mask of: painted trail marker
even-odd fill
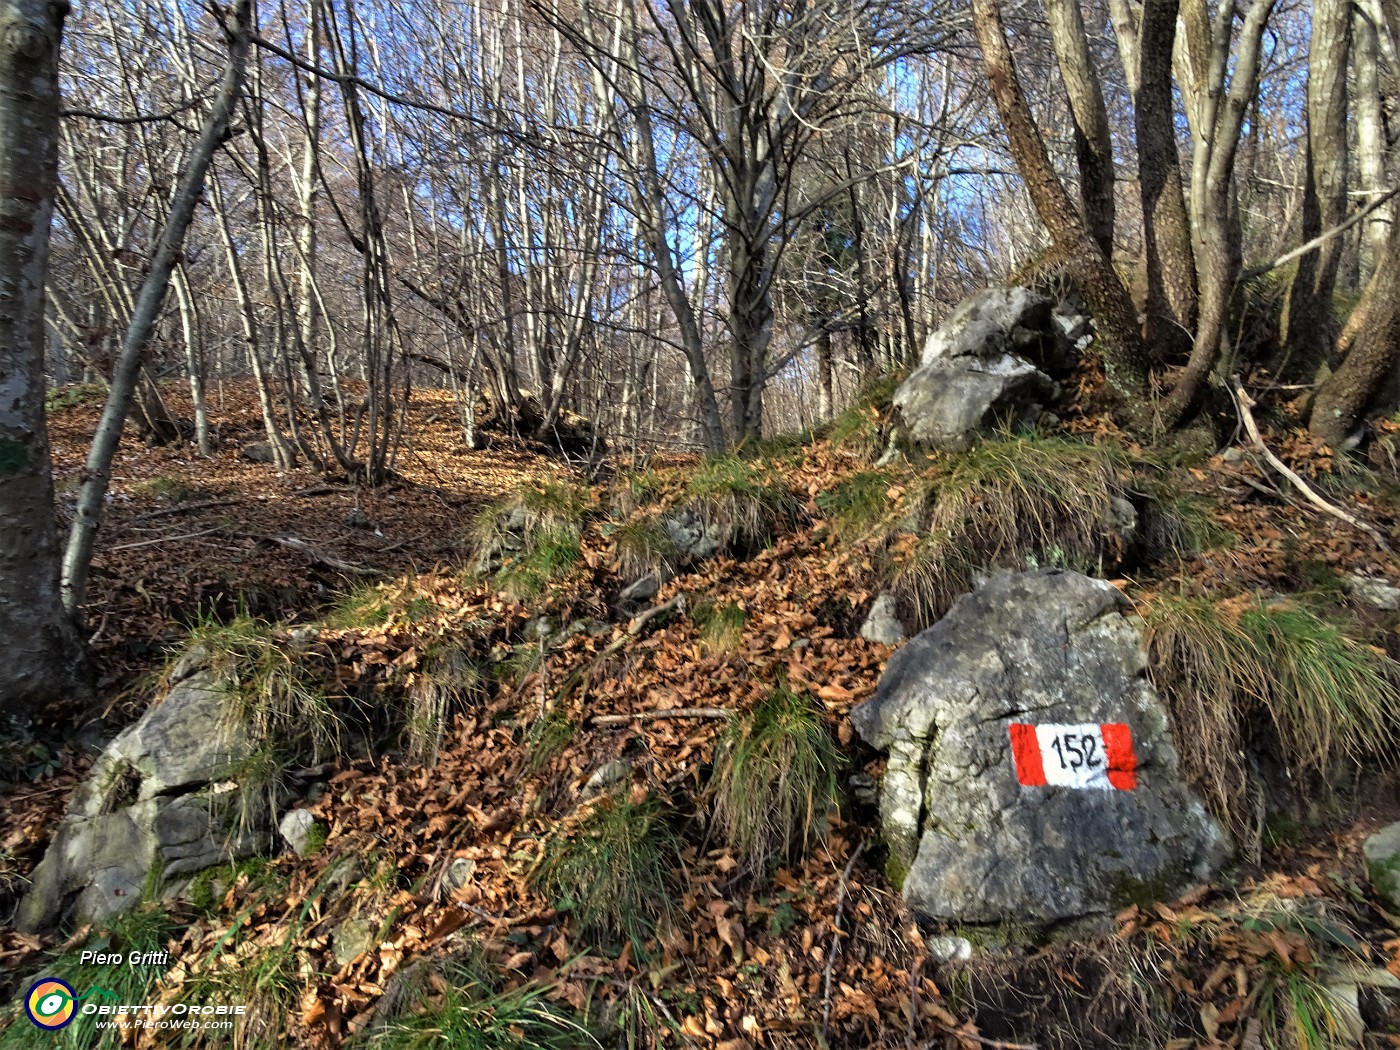
[[[1017,779],[1023,786],[1054,786],[1080,789],[1133,790],[1137,783],[1137,762],[1129,726],[1125,723],[1081,724],[1043,724],[1009,723],[1008,727]]]

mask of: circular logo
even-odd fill
[[[56,1030],[64,1028],[72,1021],[75,1013],[76,996],[72,987],[64,981],[54,978],[40,978],[29,990],[25,999],[26,1013],[34,1025],[46,1030]]]

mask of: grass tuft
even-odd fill
[[[226,624],[201,623],[191,633],[186,651],[200,647],[208,654],[209,668],[228,690],[235,703],[231,716],[246,728],[255,741],[273,743],[280,749],[309,753],[312,764],[331,756],[342,757],[342,722],[299,651],[276,638],[270,625],[248,616],[240,616]]]
[[[435,965],[414,967],[401,981],[396,1007],[379,1018],[357,1045],[383,1050],[427,1050],[441,1047],[450,1050],[569,1050],[598,1045],[586,1031],[546,998],[551,986],[534,982],[508,988],[482,961],[465,952]]]
[[[530,537],[525,550],[506,559],[497,573],[496,582],[505,594],[515,600],[522,601],[537,597],[545,591],[550,584],[576,565],[581,555],[581,539],[577,529],[543,530]]]
[[[780,685],[750,714],[731,723],[719,744],[711,781],[714,823],[728,847],[747,859],[754,874],[763,878],[773,862],[794,860],[826,835],[826,818],[835,803],[841,755],[822,722],[820,708],[809,698]]]
[[[699,626],[702,649],[710,653],[735,653],[740,647],[747,616],[739,603],[718,604],[708,601],[700,601],[691,612],[692,620]]]
[[[408,687],[408,715],[406,725],[406,752],[411,761],[431,766],[435,764],[451,714],[486,696],[486,675],[480,665],[460,646],[440,642],[429,648]]]
[[[605,796],[570,827],[558,829],[546,840],[544,854],[531,876],[536,887],[553,899],[560,910],[571,912],[577,918],[582,936],[610,943],[625,938],[639,958],[645,958],[645,942],[655,933],[658,923],[671,915],[673,874],[680,857],[680,843],[661,804],[651,796],[638,801],[613,795]]]
[[[1093,445],[1058,437],[1035,435],[987,439],[968,452],[948,458],[923,478],[920,490],[914,494],[911,522],[917,518],[925,537],[895,553],[891,589],[921,627],[939,618],[959,595],[971,590],[973,573],[980,568],[1022,569],[1050,565],[1094,573],[1122,553],[1109,523],[1114,517],[1113,498],[1123,490],[1130,457],[1115,444]],[[903,527],[899,522],[891,522],[891,532]]]
[[[1147,642],[1154,680],[1169,703],[1177,738],[1193,744],[1180,750],[1183,770],[1202,792],[1209,808],[1245,848],[1257,856],[1263,821],[1263,790],[1250,759],[1251,750],[1275,754],[1293,774],[1329,775],[1339,764],[1385,753],[1394,736],[1396,718],[1393,701],[1400,678],[1400,664],[1348,635],[1298,602],[1168,597],[1157,600],[1146,612]]]
[[[626,580],[638,579],[673,563],[678,555],[675,544],[658,515],[644,515],[615,526],[609,534],[617,557],[619,575]]]
[[[165,950],[179,928],[168,912],[150,903],[114,918],[110,924],[43,964],[41,975],[65,980],[80,997],[96,987],[116,995],[115,999],[99,994],[85,1002],[138,1004],[151,1001],[159,968],[106,963],[80,962],[83,950],[112,955]],[[41,1045],[86,1050],[115,1050],[125,1044],[120,1029],[98,1029],[99,1016],[78,1009],[72,1021],[55,1036],[45,1040],[24,1015],[20,1003],[0,1014],[0,1048],[19,1050]]]
[[[746,461],[734,455],[707,460],[690,478],[686,487],[686,503],[698,512],[706,527],[718,527],[729,549],[756,549],[768,545],[777,531],[797,521],[800,505],[771,469],[762,464]]]

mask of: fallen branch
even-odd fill
[[[592,725],[608,725],[623,724],[635,721],[644,721],[664,719],[729,719],[736,713],[732,709],[707,707],[705,708],[677,708],[638,712],[630,714],[600,715],[593,717],[590,721]]]
[[[831,940],[824,969],[823,982],[823,1009],[822,1034],[824,1042],[828,1032],[831,1009],[831,988],[835,963],[839,952],[842,919],[850,875],[855,864],[866,848],[866,842],[862,841],[853,851],[844,868],[839,882]]]
[[[1329,240],[1339,235],[1357,224],[1400,192],[1400,187],[1396,187],[1380,196],[1342,222],[1305,243],[1268,263],[1248,269],[1241,274],[1238,283],[1243,284],[1317,249]]]
[[[141,521],[191,512],[250,502],[246,497],[236,497],[196,503],[186,503],[160,510],[148,512],[135,516],[131,521]]]
[[[224,526],[216,526],[211,528],[192,533],[164,536],[154,538],[141,541],[117,545],[105,549],[109,551],[121,551],[170,542],[195,538],[224,531]]]
[[[285,534],[265,535],[255,537],[304,554],[313,564],[344,572],[359,574],[377,575],[379,570],[349,563],[330,555],[299,538]]]
[[[1254,446],[1275,469],[1292,483],[1308,501],[1321,510],[1367,533],[1383,550],[1390,551],[1390,546],[1382,534],[1377,529],[1323,498],[1266,446],[1261,436],[1251,410],[1256,403],[1244,389],[1238,375],[1231,376],[1231,389],[1239,412]]]

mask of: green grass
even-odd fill
[[[533,534],[525,551],[507,558],[496,574],[496,585],[508,596],[520,602],[540,596],[553,583],[576,565],[581,557],[581,537],[575,529],[563,528],[544,530]]]
[[[679,864],[680,842],[660,802],[650,797],[637,802],[612,795],[604,797],[570,827],[557,829],[546,841],[544,855],[532,874],[532,883],[555,902],[557,908],[575,915],[582,938],[607,946],[623,939],[630,942],[638,958],[646,957],[645,945],[661,921],[671,916],[675,871]]]
[[[431,966],[418,966],[406,978],[397,1003],[362,1037],[350,1045],[386,1050],[569,1050],[598,1045],[583,1028],[546,997],[551,987],[535,982],[508,988],[479,960],[460,955]]]
[[[152,478],[137,485],[136,490],[138,495],[157,498],[169,503],[176,504],[184,503],[200,498],[204,493],[199,487],[180,477],[163,475]]]
[[[740,647],[747,618],[743,607],[736,602],[717,604],[706,599],[697,603],[690,615],[700,629],[700,638],[703,650],[713,653],[735,653]]]
[[[1246,756],[1250,747],[1269,749],[1296,775],[1313,774],[1325,777],[1343,763],[1389,754],[1396,728],[1395,694],[1400,682],[1400,664],[1349,635],[1298,601],[1218,600],[1166,596],[1146,610],[1146,637],[1154,680],[1169,703],[1184,771],[1203,793],[1208,806],[1243,846],[1257,853],[1261,831],[1262,790]]]
[[[393,612],[389,598],[383,586],[378,584],[361,584],[334,602],[324,618],[325,623],[329,628],[346,630],[379,627],[386,625],[392,617]]]
[[[1143,545],[1146,556],[1152,559],[1169,558],[1179,560],[1210,550],[1230,548],[1238,537],[1219,522],[1211,512],[1212,500],[1173,484],[1166,478],[1154,478],[1141,486],[1148,499],[1143,522]]]
[[[818,495],[816,501],[819,509],[831,524],[837,536],[844,542],[859,541],[885,526],[901,506],[900,498],[890,496],[891,489],[899,485],[901,478],[891,471],[866,470],[849,475],[830,491]]]
[[[666,480],[662,475],[650,468],[622,473],[616,476],[609,485],[609,501],[614,511],[623,517],[630,517],[640,510],[656,504],[665,488]]]
[[[66,409],[97,402],[105,398],[106,390],[102,384],[74,384],[66,386],[51,388],[46,392],[45,403],[47,413],[52,414]]]
[[[413,762],[434,765],[452,714],[481,699],[486,695],[487,673],[471,654],[459,645],[441,641],[429,646],[407,689],[407,715],[404,728],[407,757]]]
[[[896,597],[923,627],[940,617],[957,597],[971,589],[972,574],[979,568],[1025,569],[1040,566],[1059,566],[1094,573],[1118,553],[1106,523],[1112,518],[1112,498],[1124,490],[1131,457],[1113,444],[1089,444],[1054,436],[1034,435],[990,438],[966,453],[946,457],[922,478],[911,497],[912,512],[922,527],[923,539],[893,557],[889,580]],[[885,545],[905,524],[891,520],[886,535],[875,539]]]
[[[808,697],[780,685],[750,714],[732,722],[721,739],[710,782],[715,827],[727,845],[748,862],[752,872],[760,878],[766,876],[772,863],[794,860],[825,836],[827,815],[835,805],[841,756],[821,719],[821,709]]]
[[[617,560],[619,576],[626,580],[638,579],[674,562],[677,556],[676,547],[658,515],[650,514],[633,518],[606,531],[611,540]]]
[[[574,739],[578,726],[559,705],[554,704],[533,722],[526,735],[527,755],[523,768],[525,775],[537,773],[563,752]]]
[[[867,460],[873,459],[883,451],[885,440],[884,416],[890,408],[894,392],[907,376],[902,371],[873,377],[863,384],[849,406],[835,416],[826,429],[826,434],[834,448],[851,453]]]
[[[304,661],[301,653],[275,638],[271,625],[248,616],[240,616],[226,624],[206,622],[192,630],[187,648],[202,647],[208,654],[210,668],[234,700],[231,717],[246,728],[255,744],[272,743],[282,752],[308,756],[313,764],[329,757],[343,757],[343,725],[312,668]]]
[[[727,549],[766,547],[778,531],[796,522],[801,506],[768,465],[746,461],[736,456],[727,456],[707,460],[687,481],[684,501],[699,513],[706,526],[719,526]]]
[[[592,492],[587,486],[563,480],[550,480],[539,484],[522,484],[510,494],[490,504],[477,515],[471,526],[471,536],[479,547],[486,547],[504,538],[517,526],[528,542],[536,534],[577,533],[592,507]]]
[[[84,950],[105,953],[163,952],[180,928],[165,910],[148,903],[116,918],[82,942],[45,962],[34,977],[45,976],[63,979],[87,1002],[141,1004],[155,1000],[155,979],[163,970],[162,966],[134,967],[123,964],[82,964],[80,955]],[[0,1049],[27,1050],[39,1045],[86,1050],[97,1048],[115,1050],[123,1044],[118,1029],[98,1030],[98,1015],[82,1013],[80,1006],[70,1024],[48,1040],[38,1034],[17,1003],[0,1015]],[[115,998],[91,990],[99,988],[113,994]]]

